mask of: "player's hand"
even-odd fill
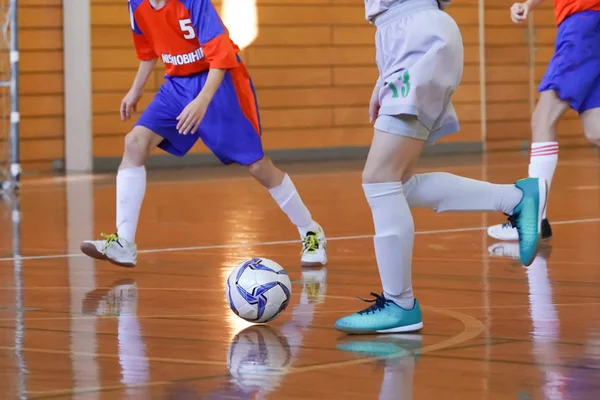
[[[198,97],[188,104],[177,118],[178,123],[177,125],[177,129],[179,133],[184,135],[196,133],[207,110],[209,102],[201,97]]]
[[[526,2],[522,3],[515,3],[511,6],[510,10],[511,14],[511,18],[513,22],[518,24],[522,23],[527,19],[529,11],[529,4]]]
[[[376,85],[373,91],[370,101],[369,110],[369,114],[370,122],[373,123],[375,122],[378,116],[379,111],[380,107],[379,98],[379,93],[381,89],[381,86]]]
[[[142,92],[138,90],[132,88],[126,95],[123,99],[121,103],[120,109],[120,113],[122,121],[125,121],[131,118],[132,113],[137,110],[137,105],[139,101],[142,96]]]

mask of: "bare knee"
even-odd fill
[[[368,165],[363,169],[362,176],[362,183],[365,184],[379,183],[390,182],[400,182],[403,175],[403,171],[395,169],[390,168],[390,166],[380,165]]]
[[[587,111],[582,114],[581,117],[584,129],[585,136],[590,143],[600,148],[600,108],[596,108]]]
[[[424,145],[424,141],[417,139],[388,133],[376,130],[374,136],[373,140],[362,175],[362,182],[366,184],[390,182],[400,182],[410,179],[415,164],[419,157]]]
[[[269,158],[266,156],[260,160],[247,166],[251,175],[259,182],[264,186],[269,189],[275,188],[280,185],[283,180],[285,173],[276,167]]]
[[[559,119],[569,108],[569,104],[561,100],[554,91],[547,91],[542,93],[534,111],[531,120],[532,138],[534,142],[538,142],[557,141],[556,126]]]
[[[585,136],[590,143],[600,148],[600,130],[585,130]]]
[[[124,153],[121,167],[135,167],[144,165],[152,148],[151,140],[148,136],[141,134],[137,131],[134,130],[125,136],[124,145]]]

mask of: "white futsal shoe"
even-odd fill
[[[512,222],[509,217],[509,221],[503,224],[494,225],[489,227],[487,231],[488,235],[493,238],[498,240],[505,241],[518,241],[519,239],[517,230]],[[547,218],[543,218],[541,225],[541,239],[544,240],[551,238],[552,234],[551,226]]]
[[[95,259],[102,260],[106,260],[116,265],[124,267],[134,267],[137,262],[137,248],[135,244],[128,242],[126,239],[119,237],[116,233],[111,235],[101,234],[104,240],[93,241],[89,240],[82,242],[80,249],[86,255]]]
[[[323,230],[320,225],[316,224],[316,229],[308,231],[305,236],[301,234],[301,238],[303,246],[301,256],[301,267],[320,267],[326,265],[327,261],[326,246],[326,238]]]

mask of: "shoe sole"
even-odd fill
[[[507,238],[494,235],[489,232],[489,229],[487,232],[488,236],[496,240],[503,242],[516,242],[518,241],[518,237],[514,238]],[[541,240],[543,241],[547,241],[551,239],[552,237],[552,235],[548,235],[550,236],[541,236]]]
[[[538,179],[538,189],[540,194],[543,193],[543,200],[538,206],[538,222],[537,220],[538,228],[538,239],[536,243],[534,252],[529,260],[521,260],[522,264],[529,267],[537,255],[541,239],[541,235],[543,215],[547,205],[548,193],[548,187],[547,182],[543,179]],[[542,198],[542,196],[540,196],[540,201]]]
[[[310,268],[315,268],[322,267],[326,266],[328,259],[327,261],[327,257],[325,257],[324,261],[305,261],[301,260],[301,267]]]
[[[91,258],[103,261],[107,261],[115,265],[122,267],[129,268],[133,268],[137,264],[131,263],[121,263],[111,259],[106,256],[97,250],[97,248],[93,244],[87,243],[81,243],[80,248],[81,252]]]
[[[407,333],[416,332],[422,329],[424,325],[422,322],[416,323],[418,324],[409,325],[393,328],[382,330],[366,330],[347,328],[340,327],[336,326],[335,329],[341,332],[349,334],[358,335],[372,335],[379,334],[402,333]]]
[[[325,263],[319,262],[301,262],[301,267],[308,268],[316,268],[323,267],[326,265],[326,261]]]

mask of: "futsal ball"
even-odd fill
[[[232,380],[240,390],[249,393],[262,394],[261,399],[279,385],[287,372],[292,358],[292,353],[288,342],[285,337],[266,325],[253,325],[238,333],[231,342],[228,353],[227,366]]]
[[[233,312],[244,320],[255,323],[265,323],[277,317],[288,305],[291,295],[291,283],[286,271],[278,264],[271,260],[263,258],[255,258],[240,263],[231,273],[227,281],[226,290],[227,300]]]

